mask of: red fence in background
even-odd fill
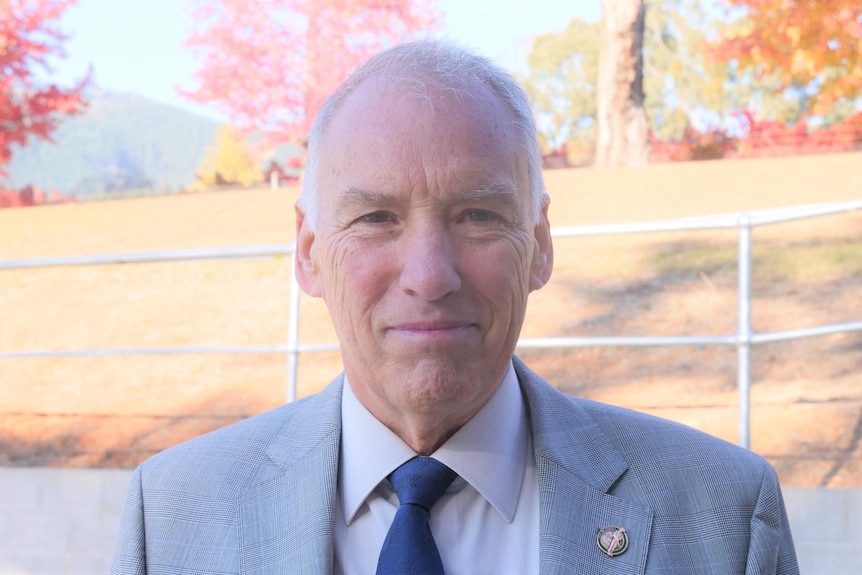
[[[812,125],[804,119],[791,127],[773,120],[758,120],[749,111],[739,113],[740,135],[732,135],[723,129],[699,131],[691,127],[686,128],[681,138],[675,141],[665,141],[649,133],[650,161],[654,163],[731,158],[749,158],[847,152],[862,150],[862,110],[841,122],[827,127]],[[579,142],[570,142],[542,156],[543,168],[554,169],[592,166],[594,150],[587,145]]]
[[[655,162],[680,161],[729,158],[748,158],[845,152],[862,149],[862,111],[839,123],[826,127],[811,126],[805,119],[792,126],[770,120],[758,120],[748,111],[740,114],[743,127],[743,135],[733,138],[725,130],[698,131],[688,127],[679,141],[669,142],[660,140],[653,135],[650,136],[650,161]]]

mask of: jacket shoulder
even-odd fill
[[[291,456],[300,457],[303,450],[311,447],[338,429],[337,409],[340,405],[340,386],[331,385],[322,392],[276,408],[179,444],[155,455],[141,464],[139,469],[144,490],[157,489],[162,485],[171,490],[178,489],[185,491],[199,488],[218,491],[224,489],[234,491],[264,480],[280,472],[282,460]],[[279,455],[275,458],[270,456],[274,449]]]
[[[695,517],[706,509],[735,509],[739,519],[746,523],[765,495],[773,501],[770,505],[779,505],[781,498],[777,474],[770,463],[754,452],[683,424],[624,408],[573,398],[580,404],[628,463],[628,469],[610,491],[615,495],[641,501],[654,510],[660,517],[682,513]]]
[[[710,466],[732,464],[743,467],[753,467],[759,470],[768,463],[758,454],[720,438],[681,423],[622,407],[572,397],[571,401],[578,402],[629,461],[662,461],[668,458],[676,460],[691,458],[693,463]]]

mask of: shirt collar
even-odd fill
[[[525,406],[514,369],[511,363],[498,390],[480,410],[437,451],[432,456],[447,465],[475,489],[509,522],[514,519],[524,475],[527,452],[531,441]],[[358,399],[346,380],[342,400],[342,430],[339,471],[339,488],[344,517],[348,526],[365,500],[383,479],[400,465],[417,454],[396,435],[372,415]]]

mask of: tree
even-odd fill
[[[50,73],[49,58],[63,56],[62,42],[67,38],[53,23],[76,0],[0,0],[0,176],[6,176],[1,167],[11,159],[14,146],[24,146],[31,137],[49,140],[59,121],[60,116],[79,113],[84,109],[83,92],[88,82],[88,77],[72,88],[64,89],[54,84],[42,85],[33,77],[37,68]]]
[[[522,79],[522,83],[531,100],[537,117],[540,142],[543,152],[547,154],[566,145],[571,163],[582,163],[584,157],[591,156],[595,143],[596,81],[598,65],[600,30],[597,24],[588,23],[576,18],[572,20],[561,34],[552,33],[539,35],[534,38],[528,60],[529,71],[527,77]]]
[[[742,69],[751,69],[758,78],[765,78],[774,85],[774,94],[794,96],[794,105],[798,108],[800,117],[810,114],[828,116],[836,104],[853,113],[846,103],[862,96],[862,2],[855,0],[724,0],[728,6],[735,9],[730,14],[741,14],[716,48],[716,54],[721,59],[734,62]]]
[[[699,136],[698,131],[709,130],[720,134],[720,127],[736,120],[738,111],[749,108],[753,99],[773,111],[783,111],[771,94],[770,85],[752,78],[747,72],[740,75],[731,63],[715,60],[710,50],[710,38],[718,37],[723,31],[723,24],[706,5],[709,0],[652,0],[646,3],[643,44],[643,78],[644,108],[651,137],[664,142],[679,142]],[[548,153],[564,143],[571,163],[573,155],[579,160],[592,156],[596,138],[596,85],[601,24],[573,20],[563,33],[536,36],[528,57],[529,73],[523,80],[525,89],[530,96],[539,122],[540,138],[544,152]]]
[[[208,154],[202,161],[196,173],[197,181],[191,188],[198,190],[221,185],[231,185],[238,184],[244,186],[260,183],[263,179],[263,171],[259,163],[255,161],[249,152],[248,147],[235,127],[226,125],[219,127],[216,137],[216,145],[208,148]]]
[[[644,54],[644,82],[645,104],[650,130],[655,137],[665,141],[680,141],[693,126],[703,129],[709,127],[714,129],[737,110],[744,109],[756,88],[746,76],[745,81],[737,81],[732,68],[727,62],[717,61],[710,56],[709,39],[720,34],[723,26],[704,8],[705,0],[655,0],[648,3],[645,21]]]
[[[289,142],[304,144],[315,114],[327,96],[359,63],[382,48],[409,38],[418,30],[431,26],[434,20],[431,0],[194,0],[193,17],[198,26],[185,43],[202,62],[196,76],[199,85],[196,89],[181,92],[194,101],[212,105],[225,114],[244,136],[256,131],[261,134],[263,143],[273,145]]]
[[[602,0],[601,44],[597,85],[597,123],[598,131],[595,164],[599,166],[638,166],[648,162],[648,132],[644,104],[643,79],[643,56],[642,52],[645,16],[644,0]]]

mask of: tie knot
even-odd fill
[[[408,504],[418,505],[429,511],[455,478],[458,475],[444,464],[430,457],[418,456],[406,462],[393,471],[389,478],[401,505]]]

